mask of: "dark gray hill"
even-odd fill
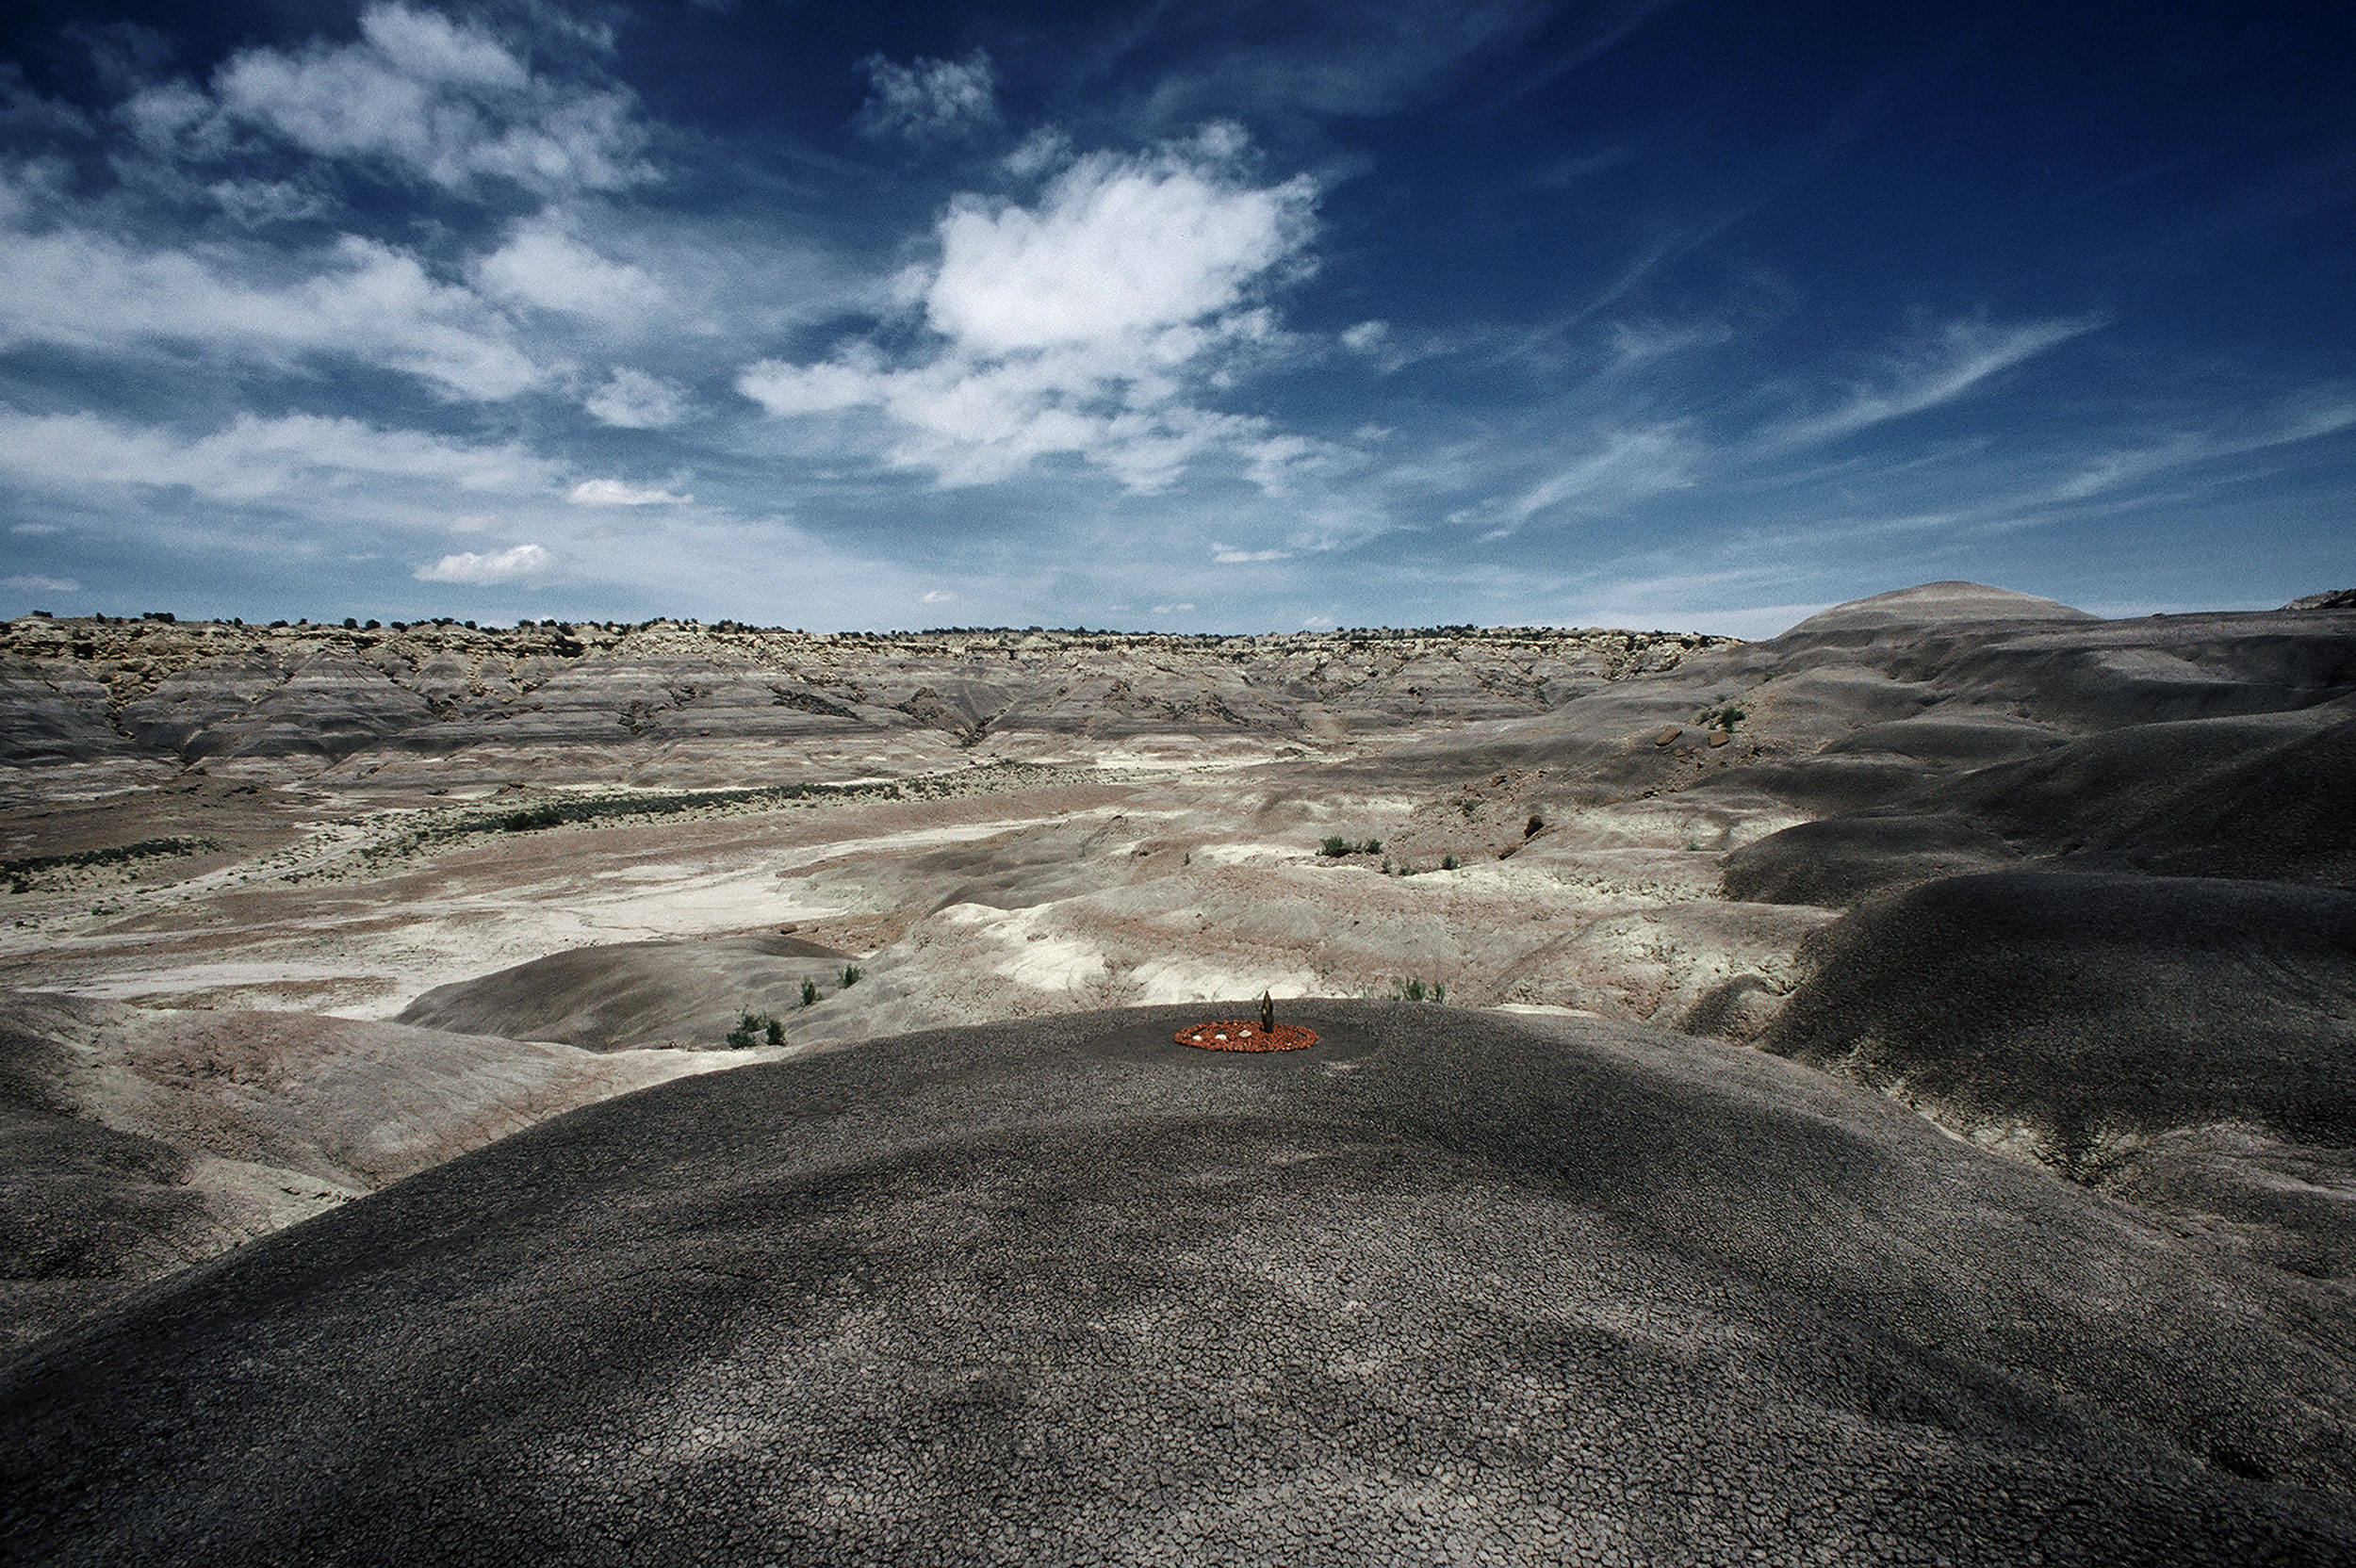
[[[2026,851],[2050,855],[2102,855],[2154,872],[2254,879],[2345,883],[2356,878],[2356,791],[2349,784],[2356,762],[2356,720],[2343,701],[2302,712],[2136,726],[2073,742],[2036,759],[1988,768],[1939,792],[1942,802]]]
[[[1950,815],[1867,811],[1801,824],[1769,836],[1727,856],[1721,883],[1726,897],[1741,901],[1844,907],[1884,889],[2003,867],[2019,854],[1992,833]]]
[[[2201,1119],[2246,1119],[2311,1141],[2356,1145],[2356,893],[2260,883],[2018,872],[1944,879],[1861,907],[1814,939],[1817,967],[1765,1037],[1769,1048],[1822,1066],[1846,1058],[1855,1073],[1877,1083],[1903,1079],[1911,1093],[1988,1118],[2028,1119],[2065,1141],[2110,1126],[2148,1132]]]
[[[1538,1030],[1452,1008],[1318,1003],[1287,1010],[1326,1036],[1308,1053],[1234,1058],[1173,1046],[1169,1031],[1205,1009],[1151,1009],[925,1034],[676,1084],[562,1117],[206,1265],[45,1342],[0,1372],[0,1560],[45,1563],[1529,1561],[2345,1562],[2356,1550],[2356,1369],[2334,1293],[1951,1139],[1888,1101],[1775,1058],[1601,1022]]]
[[[1957,1133],[2033,1157],[2064,1173],[2190,1214],[2232,1217],[2257,1226],[2252,1246],[2309,1274],[2356,1282],[2356,893],[2272,883],[2040,871],[1952,877],[1866,903],[1809,941],[1810,973],[1760,1039],[1761,1046],[1897,1095]]]

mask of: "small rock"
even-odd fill
[[[1660,732],[1654,740],[1655,746],[1664,748],[1675,743],[1683,734],[1680,727],[1671,727]]]

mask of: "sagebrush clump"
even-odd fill
[[[741,1012],[736,1025],[726,1037],[726,1043],[732,1049],[747,1049],[764,1042],[772,1047],[783,1046],[786,1037],[783,1022],[771,1015],[745,1010]]]
[[[1721,729],[1731,734],[1739,724],[1749,717],[1746,710],[1736,703],[1730,701],[1702,710],[1696,716],[1695,723],[1706,729]]]

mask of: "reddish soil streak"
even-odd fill
[[[1279,1023],[1271,1031],[1264,1030],[1257,1023],[1247,1021],[1213,1021],[1176,1031],[1176,1042],[1209,1050],[1251,1052],[1267,1052],[1302,1049],[1316,1044],[1319,1037],[1312,1030],[1296,1024]]]

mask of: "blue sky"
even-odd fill
[[[1769,634],[1821,605],[1923,580],[1970,577],[2113,612],[2265,605],[2356,580],[2356,16],[2348,6],[1537,4],[1537,0],[959,6],[248,4],[96,8],[29,2],[0,23],[0,609],[330,618],[731,618],[826,629],[1022,624],[1244,631],[1344,625],[1600,623]]]

